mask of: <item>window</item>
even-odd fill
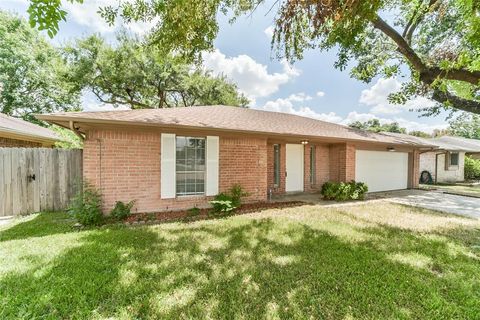
[[[274,147],[274,186],[277,187],[280,185],[280,146],[279,144],[275,144]]]
[[[193,195],[197,195],[204,194],[205,188],[205,138],[176,136],[176,196]]]
[[[450,166],[458,166],[459,160],[459,154],[457,153],[450,153],[449,162]]]
[[[310,146],[310,184],[315,184],[316,182],[316,150],[315,146]]]

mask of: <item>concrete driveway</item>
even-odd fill
[[[444,212],[454,214],[480,219],[480,198],[478,198],[463,196],[447,194],[440,192],[432,192],[419,191],[406,196],[394,197],[386,200],[397,203],[415,206]]]

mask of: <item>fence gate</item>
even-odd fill
[[[71,198],[76,192],[82,177],[82,150],[35,148],[0,148],[0,216],[21,215],[41,211],[66,209]]]

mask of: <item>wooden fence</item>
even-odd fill
[[[72,197],[76,192],[82,177],[82,150],[51,149],[41,148],[0,148],[0,216],[20,215],[34,212],[52,210],[63,210],[67,207]]]

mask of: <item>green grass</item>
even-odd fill
[[[454,184],[437,184],[433,185],[421,185],[421,188],[430,189],[437,189],[445,191],[451,193],[463,195],[468,195],[473,196],[480,197],[480,186],[473,186]]]
[[[61,213],[44,213],[0,231],[0,319],[158,319],[199,318],[304,319],[308,318],[339,319],[367,318],[474,319],[480,316],[480,223],[476,220],[439,214],[431,211],[380,202],[381,203],[332,208],[309,206],[279,210],[272,209],[253,214],[216,220],[168,224],[130,228],[117,226],[81,231],[73,231],[71,219]]]

